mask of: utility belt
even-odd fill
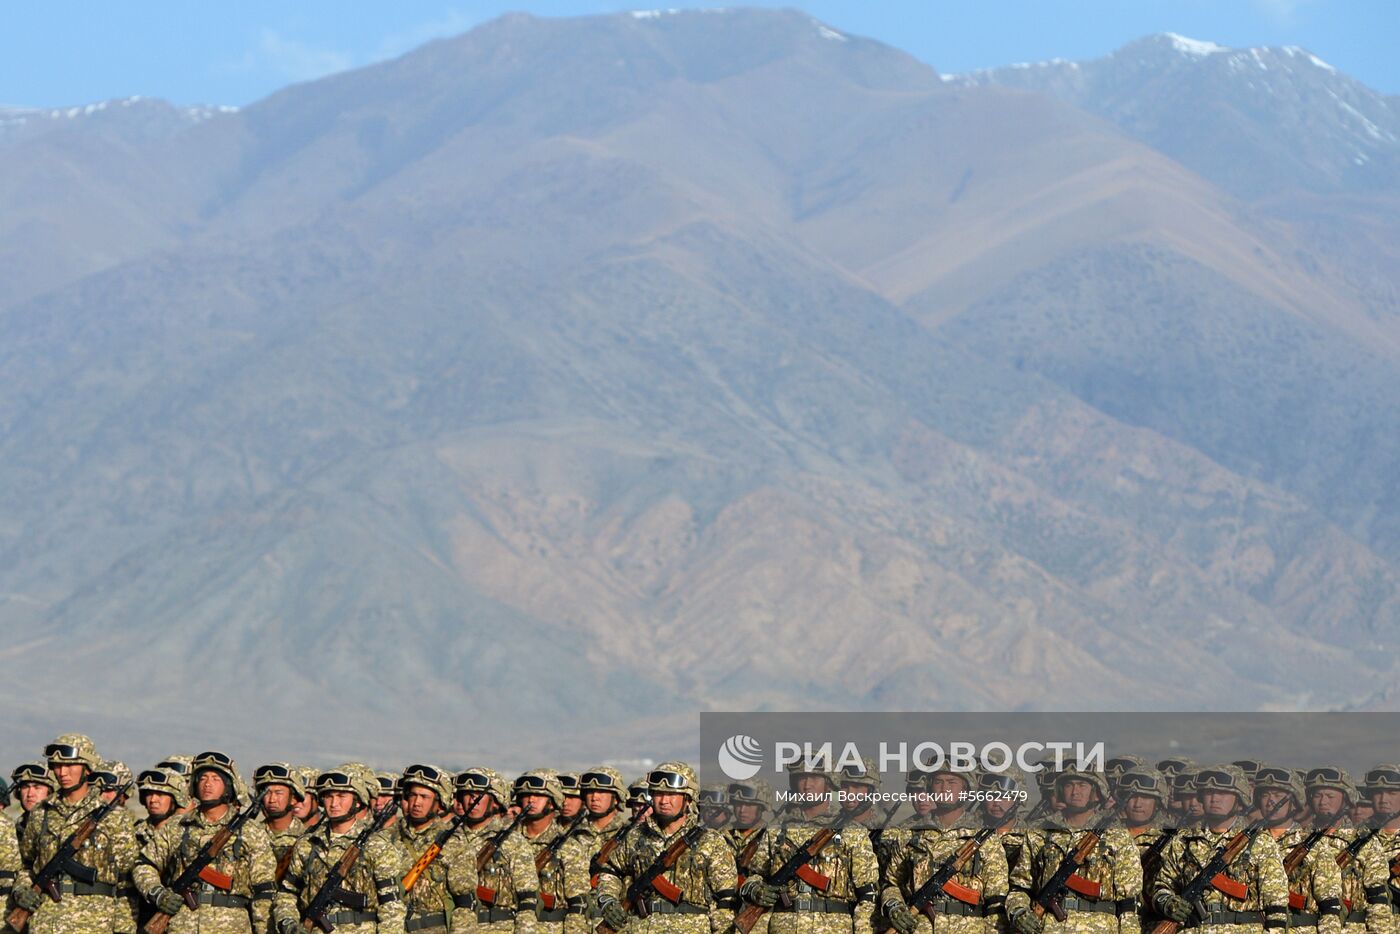
[[[1215,910],[1207,913],[1204,919],[1194,918],[1184,926],[1193,927],[1224,924],[1239,924],[1262,925],[1264,921],[1264,914],[1260,911],[1245,911]]]
[[[366,923],[377,923],[378,919],[376,912],[362,911],[347,909],[325,914],[325,920],[333,925],[348,925]]]
[[[929,900],[928,909],[935,913],[950,916],[985,917],[989,914],[986,904],[981,903],[974,906],[955,899],[947,898],[937,898]]]
[[[674,903],[662,898],[644,900],[638,907],[637,913],[642,916],[655,914],[708,915],[709,909],[705,907],[684,902]]]
[[[507,908],[483,905],[475,907],[475,915],[478,923],[491,923],[509,921],[514,921],[516,916],[515,908]]]
[[[100,883],[88,883],[78,882],[65,878],[57,884],[61,894],[68,894],[80,896],[87,895],[96,895],[110,897],[115,897],[117,893],[117,888],[114,884]]]
[[[1133,898],[1116,900],[1108,899],[1092,899],[1079,896],[1067,896],[1061,900],[1062,907],[1068,911],[1111,914],[1118,916],[1136,913],[1138,906],[1137,899]]]
[[[228,895],[220,892],[200,891],[195,893],[198,904],[204,906],[246,909],[250,908],[252,901],[248,897],[236,895]]]
[[[802,912],[853,915],[853,904],[844,900],[806,895],[799,895],[791,899],[791,904],[780,901],[774,906],[774,911],[781,912]]]
[[[405,932],[411,932],[429,928],[445,928],[447,924],[447,916],[443,911],[430,914],[419,915],[406,919],[404,926]]]
[[[546,909],[541,906],[536,911],[537,920],[544,922],[563,922],[569,911],[565,908]]]

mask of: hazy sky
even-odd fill
[[[285,85],[398,55],[432,38],[459,33],[507,11],[522,10],[544,16],[582,15],[646,8],[645,4],[559,0],[445,2],[441,0],[241,0],[237,3],[143,2],[0,2],[0,105],[54,106],[136,95],[159,97],[179,103],[247,104]],[[751,5],[798,7],[844,31],[873,37],[908,51],[946,73],[1055,57],[1094,58],[1144,34],[1171,31],[1232,46],[1301,45],[1380,91],[1400,93],[1400,3],[1395,0],[912,0],[789,0]],[[687,3],[665,0],[668,6],[725,6],[733,3]]]

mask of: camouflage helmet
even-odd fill
[[[190,800],[187,781],[182,777],[165,769],[157,767],[142,771],[137,778],[137,787],[138,796],[151,792],[171,795],[177,808],[183,809],[189,806]]]
[[[1106,802],[1112,798],[1112,794],[1107,777],[1102,771],[1082,769],[1075,765],[1067,764],[1065,768],[1056,773],[1053,785],[1055,794],[1059,795],[1064,784],[1074,780],[1085,781],[1092,785],[1098,793],[1101,801]]]
[[[855,784],[865,786],[875,790],[880,789],[881,777],[873,759],[864,757],[859,765],[852,763],[844,765],[836,772],[839,784]]]
[[[577,772],[561,772],[557,776],[565,797],[581,797],[580,781],[581,775]]]
[[[1111,784],[1115,782],[1118,776],[1130,770],[1139,770],[1151,767],[1150,763],[1141,756],[1129,754],[1123,754],[1110,757],[1105,764],[1104,771]]]
[[[193,756],[178,754],[168,756],[156,763],[155,767],[174,774],[178,777],[187,780],[192,777],[193,765]]]
[[[421,763],[416,763],[407,767],[397,781],[401,796],[407,793],[408,787],[414,785],[422,787],[434,793],[443,808],[450,809],[452,805],[453,789],[450,773],[434,765]]]
[[[478,794],[483,793],[494,799],[499,807],[503,809],[511,805],[511,794],[510,787],[499,773],[489,767],[473,767],[456,774],[453,784],[454,792],[457,796],[466,796],[473,797]]]
[[[1028,792],[1026,774],[1016,766],[1012,765],[1000,771],[983,770],[977,773],[975,787],[980,790],[989,791],[998,791],[1004,794],[1023,792]],[[1017,795],[1020,800],[1026,800]]]
[[[1256,797],[1262,792],[1268,790],[1284,791],[1293,797],[1296,806],[1302,806],[1306,801],[1307,796],[1303,779],[1296,770],[1275,766],[1265,763],[1259,763],[1255,773],[1254,786]]]
[[[19,765],[11,772],[10,777],[12,786],[28,783],[35,783],[44,785],[55,793],[59,790],[56,780],[45,762],[32,762]]]
[[[224,779],[226,784],[225,797],[236,803],[247,801],[247,789],[232,758],[226,754],[215,750],[209,750],[199,754],[193,758],[190,779],[191,796],[195,797],[199,775],[205,771],[213,771]]]
[[[830,789],[834,790],[839,787],[840,777],[837,773],[829,768],[822,768],[818,766],[830,766],[830,757],[821,757],[819,761],[807,762],[805,756],[785,766],[789,777],[789,786],[795,788],[801,777],[805,775],[817,775],[823,777],[827,782]]]
[[[55,764],[68,764],[79,763],[85,765],[89,771],[97,771],[100,767],[100,758],[91,739],[84,734],[66,733],[59,736],[45,747],[44,753],[51,767]]]
[[[379,770],[374,772],[375,783],[378,790],[378,796],[388,796],[397,799],[399,794],[398,775],[392,772]]]
[[[706,784],[701,787],[697,799],[697,806],[701,808],[712,808],[731,812],[731,805],[727,786],[723,784]]]
[[[1255,780],[1255,776],[1261,764],[1258,760],[1250,759],[1233,760],[1233,765],[1241,769],[1251,786]]]
[[[372,772],[359,763],[344,763],[339,766],[319,773],[314,784],[314,790],[317,796],[332,792],[347,792],[353,794],[363,807],[372,807],[378,792],[378,784]]]
[[[1159,770],[1149,767],[1127,769],[1119,774],[1115,786],[1116,795],[1122,799],[1133,796],[1155,797],[1163,806],[1171,796],[1171,786]]]
[[[1362,788],[1367,792],[1395,790],[1400,790],[1400,764],[1392,763],[1380,763],[1368,770],[1364,777]]]
[[[681,793],[693,802],[698,794],[698,779],[694,770],[689,764],[678,761],[667,761],[658,765],[646,775],[647,790],[653,795],[660,793]]]
[[[542,795],[548,797],[556,808],[562,808],[564,803],[564,790],[554,769],[541,768],[527,771],[518,776],[512,784],[512,794],[515,799],[528,795]]]
[[[1349,805],[1356,803],[1360,796],[1356,787],[1347,771],[1339,767],[1331,766],[1325,766],[1310,769],[1306,772],[1305,783],[1307,796],[1311,796],[1313,792],[1322,789],[1332,789],[1341,792]]]
[[[1195,772],[1192,787],[1198,795],[1211,791],[1225,791],[1235,794],[1246,808],[1252,801],[1252,784],[1242,768],[1234,764],[1224,764],[1199,769]]]
[[[639,806],[649,805],[651,798],[646,776],[642,776],[628,786],[626,804],[628,808]]]
[[[120,788],[132,786],[134,782],[133,776],[128,766],[119,760],[103,760],[94,776],[94,782],[104,791],[115,791]]]
[[[596,766],[581,773],[579,777],[579,793],[585,794],[591,791],[604,791],[612,793],[620,805],[625,799],[627,793],[622,775],[617,769],[607,766]]]
[[[1173,796],[1192,796],[1196,795],[1195,779],[1200,770],[1199,766],[1194,765],[1183,768],[1170,780]]]
[[[1037,768],[1034,773],[1037,786],[1043,795],[1048,797],[1054,786],[1060,771],[1056,764],[1057,760],[1055,754],[1047,754],[1037,761]]]
[[[294,767],[308,796],[315,797],[315,784],[321,770],[311,766],[303,765]]]
[[[1158,761],[1155,767],[1170,783],[1180,772],[1197,767],[1195,761],[1189,757],[1181,756],[1170,756]]]
[[[772,809],[772,791],[768,783],[760,779],[749,779],[742,781],[731,781],[726,788],[731,807],[742,804],[756,804],[762,809]]]
[[[273,785],[282,785],[289,788],[293,797],[298,800],[304,799],[308,791],[300,769],[287,762],[272,762],[257,767],[253,772],[255,790],[260,793],[267,787]]]

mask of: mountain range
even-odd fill
[[[7,633],[6,748],[29,748],[70,727],[149,759],[217,737],[242,755],[395,760],[429,751],[448,765],[489,757],[505,766],[692,753],[697,709],[1393,708],[1400,673],[1393,659],[1400,600],[1400,106],[1300,49],[1230,50],[1176,36],[1149,37],[1100,60],[945,75],[901,52],[790,11],[742,10],[548,19],[513,14],[381,64],[290,87],[244,109],[182,108],[143,98],[55,111],[0,109],[0,623]]]

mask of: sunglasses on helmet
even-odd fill
[[[106,789],[111,789],[116,787],[119,781],[118,777],[115,773],[108,771],[100,771],[92,774],[90,779],[93,784]]]
[[[561,774],[558,778],[560,783],[566,794],[577,793],[580,785],[580,780],[579,776],[572,774]]]
[[[978,780],[978,787],[982,789],[1007,791],[1016,790],[1019,784],[1013,776],[1004,774],[989,774],[982,774]]]
[[[487,790],[490,786],[490,777],[486,774],[479,772],[470,771],[459,774],[454,781],[454,785],[459,791],[466,790]]]
[[[729,797],[727,791],[714,789],[700,791],[698,798],[699,805],[716,806],[727,806],[729,803]]]
[[[350,787],[354,784],[351,776],[344,772],[336,771],[334,772],[324,772],[318,775],[315,784],[318,790],[322,789],[337,790]]]
[[[48,770],[36,764],[24,764],[15,768],[11,774],[12,783],[17,784],[36,781],[43,782],[48,776]]]
[[[156,763],[156,768],[173,772],[182,776],[187,776],[190,771],[190,765],[178,760],[167,760]]]
[[[1156,793],[1158,789],[1158,783],[1154,776],[1139,772],[1125,772],[1116,780],[1116,787],[1121,791],[1138,791]]]
[[[227,769],[233,769],[233,760],[228,755],[213,750],[201,753],[194,758],[192,765],[195,770],[208,765],[215,765]]]
[[[167,772],[157,769],[149,769],[141,772],[137,779],[138,785],[144,785],[148,784],[166,786],[172,784],[169,774]]]
[[[1378,768],[1367,772],[1365,776],[1365,782],[1367,786],[1380,787],[1400,787],[1400,771],[1392,768]]]
[[[405,769],[402,775],[402,781],[407,784],[415,781],[423,781],[435,784],[442,780],[443,774],[440,770],[432,766],[423,764],[412,764]]]
[[[45,747],[45,757],[52,760],[76,760],[81,758],[81,754],[79,749],[75,744],[53,743]]]
[[[256,784],[289,781],[292,777],[292,771],[288,767],[278,764],[268,764],[257,767],[254,772],[254,779]]]
[[[1138,767],[1139,763],[1136,760],[1124,757],[1116,757],[1108,760],[1105,767],[1105,772],[1119,772]]]
[[[516,779],[513,786],[516,791],[526,790],[529,791],[547,791],[548,783],[545,777],[537,775],[522,775]]]
[[[1293,778],[1293,774],[1290,770],[1273,766],[1266,766],[1260,768],[1255,774],[1255,781],[1256,787],[1266,785],[1290,788]]]
[[[754,803],[759,804],[763,803],[761,794],[757,788],[739,783],[733,783],[728,786],[726,791],[732,803]]]
[[[1200,788],[1212,788],[1230,790],[1235,790],[1235,778],[1230,773],[1219,770],[1205,770],[1196,774],[1195,785]]]
[[[1333,767],[1320,767],[1309,770],[1306,774],[1305,782],[1309,784],[1326,783],[1341,783],[1346,779],[1341,770]]]
[[[1245,772],[1247,776],[1253,776],[1262,764],[1256,760],[1246,759],[1232,761],[1232,764],[1240,768]]]

